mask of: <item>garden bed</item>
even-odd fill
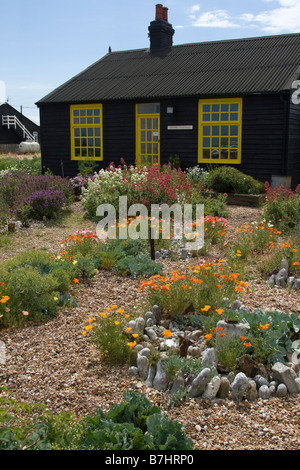
[[[256,207],[261,207],[265,199],[265,195],[264,194],[260,195],[254,194],[234,194],[228,193],[227,196],[227,204],[231,206],[235,206]],[[213,197],[218,197],[220,193],[211,192],[207,193]]]
[[[128,376],[128,365],[120,367],[104,366],[100,360],[99,353],[82,333],[88,319],[97,314],[108,306],[114,304],[128,311],[135,311],[146,295],[139,290],[140,281],[125,277],[121,278],[114,272],[100,270],[88,285],[74,287],[77,294],[77,308],[63,308],[55,319],[41,324],[28,324],[25,328],[1,331],[1,340],[5,342],[7,356],[5,366],[0,364],[0,383],[6,385],[16,399],[32,403],[42,402],[54,412],[70,411],[80,415],[92,414],[98,406],[107,411],[113,404],[121,401],[123,390],[130,389],[143,392],[152,403],[156,404],[172,418],[182,423],[197,448],[205,450],[253,449],[299,450],[300,434],[298,417],[300,410],[300,397],[273,398],[267,401],[261,399],[251,402],[238,403],[226,400],[213,404],[204,400],[193,398],[174,408],[169,408],[166,394],[146,386],[142,380]],[[4,260],[27,247],[45,248],[58,253],[60,249],[59,241],[73,230],[66,220],[63,225],[54,227],[40,223],[12,234],[15,242],[0,250],[0,260]],[[287,310],[291,312],[299,312],[299,293],[288,291],[279,287],[270,288],[253,266],[252,289],[243,302],[251,311],[255,308]],[[228,220],[232,229],[226,235],[228,244],[233,241],[235,230],[243,224],[250,225],[261,216],[260,209],[230,206]],[[167,271],[186,268],[191,260],[176,260],[167,259],[162,261]],[[76,230],[84,229],[88,223],[80,216],[80,202],[71,207],[77,211]],[[213,246],[209,253],[210,259],[218,259],[223,255],[221,247]]]

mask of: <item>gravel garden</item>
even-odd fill
[[[68,180],[46,173],[41,175],[39,157],[29,159],[0,158],[1,237],[0,242],[0,409],[0,448],[81,449],[273,450],[299,450],[300,434],[300,333],[300,190],[273,189],[229,168],[203,170],[197,167],[183,171],[170,165],[140,169],[123,164],[93,173],[82,164],[78,177]],[[138,218],[118,219],[116,238],[103,241],[97,235],[96,209],[100,204],[109,203],[117,209],[119,197],[127,195],[128,206],[138,202],[149,208],[151,204],[204,204],[204,246],[197,250],[186,249],[187,234],[180,240],[160,235],[154,242],[119,238],[122,229],[129,229]],[[227,204],[227,193],[261,194],[264,202],[258,207],[236,206]],[[102,430],[96,441],[90,437],[101,421]],[[162,235],[164,227],[161,219],[155,230]]]

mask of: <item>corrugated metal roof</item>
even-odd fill
[[[152,54],[149,49],[141,49],[109,53],[82,72],[40,100],[37,104],[64,102],[78,102],[132,99],[150,99],[162,97],[248,94],[253,93],[269,93],[282,91],[288,89],[299,68],[300,48],[300,34],[283,35],[199,43],[173,46],[167,53]]]

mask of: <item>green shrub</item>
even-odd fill
[[[299,236],[300,224],[300,185],[298,185],[295,191],[281,187],[272,189],[268,182],[266,184],[266,200],[263,208],[265,219],[272,224],[278,229],[286,233],[292,231]]]
[[[66,413],[55,415],[47,410],[43,404],[29,405],[25,403],[19,403],[8,395],[6,388],[0,391],[0,450],[155,450],[194,450],[193,442],[185,435],[183,427],[177,422],[170,419],[165,415],[142,394],[128,390],[123,393],[123,401],[112,406],[108,412],[104,413],[101,409],[97,409],[94,414],[78,418],[74,414]]]
[[[57,309],[58,305],[65,304],[66,300],[65,296],[71,285],[71,280],[74,274],[74,267],[71,263],[65,262],[61,262],[43,251],[34,250],[26,251],[15,257],[8,260],[2,264],[0,271],[0,279],[3,284],[2,295],[9,298],[1,308],[0,326],[5,327],[22,326],[28,321],[35,322],[45,318],[50,318],[57,314]]]
[[[132,255],[126,256],[118,260],[115,266],[116,271],[129,275],[134,279],[140,277],[138,276],[143,276],[147,278],[154,275],[158,274],[162,274],[163,268],[161,264],[156,262],[151,259],[149,255],[144,253],[141,253],[136,256]]]
[[[214,168],[210,173],[211,188],[217,192],[224,193],[251,194],[261,194],[265,192],[265,187],[263,183],[258,181],[252,177],[241,172],[235,168],[228,166],[222,166]]]

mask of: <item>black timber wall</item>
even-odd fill
[[[19,144],[24,140],[22,131],[18,127],[16,130],[11,127],[8,130],[7,126],[2,126],[2,116],[9,115],[14,115],[24,124],[28,131],[32,133],[34,132],[38,132],[38,139],[40,136],[40,127],[7,103],[5,103],[0,106],[0,144]]]
[[[292,153],[289,165],[286,160],[288,151],[287,146],[290,140],[286,138],[287,133],[284,101],[280,95],[259,95],[243,96],[242,156],[242,165],[235,165],[238,169],[262,181],[271,181],[272,175],[282,175],[286,171],[292,172],[294,163]],[[198,165],[198,98],[176,98],[156,100],[161,103],[161,164],[167,163],[170,156],[179,155],[183,169],[193,166]],[[62,174],[62,167],[65,176],[75,176],[78,172],[78,162],[70,160],[70,121],[69,104],[42,104],[40,109],[41,121],[41,137],[42,163],[44,168],[48,168],[56,174]],[[135,164],[135,101],[116,101],[114,102],[103,102],[103,145],[104,159],[97,168],[105,168],[113,161],[117,166],[120,162],[123,157],[127,164]],[[192,130],[168,130],[168,126],[187,126],[193,126]],[[167,106],[171,106],[175,109],[172,115],[167,114]]]
[[[288,175],[292,176],[292,188],[295,188],[300,182],[300,104],[293,104],[291,101],[289,104],[289,110],[288,114],[289,118],[288,148],[287,169],[286,171]]]

